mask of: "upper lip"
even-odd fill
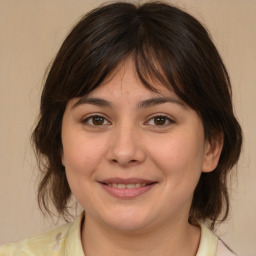
[[[110,184],[141,184],[148,184],[157,183],[157,181],[153,180],[144,179],[138,178],[125,178],[113,177],[115,178],[109,178],[98,181],[101,183]]]

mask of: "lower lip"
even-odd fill
[[[124,199],[131,199],[136,197],[147,192],[153,188],[156,184],[156,183],[151,184],[151,185],[144,186],[137,188],[128,188],[130,189],[124,188],[125,189],[113,187],[100,183],[104,189],[106,191],[113,196]]]

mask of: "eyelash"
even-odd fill
[[[96,114],[89,116],[82,120],[83,125],[84,124],[88,124],[89,126],[97,128],[108,125],[111,125],[111,121],[110,123],[104,116]],[[164,118],[165,124],[161,125],[152,124],[149,126],[154,126],[158,128],[163,127],[165,127],[175,122],[169,117],[165,115],[157,115],[152,117],[147,121],[146,120],[145,124],[149,124],[150,121],[153,120],[157,118]],[[92,124],[89,123],[90,119],[92,122],[93,118],[99,118],[103,119],[103,124],[98,125]],[[107,123],[109,124],[104,124],[105,121],[109,122]],[[168,124],[165,123],[168,122]]]
[[[84,124],[88,124],[90,125],[88,126],[94,127],[106,125],[106,124],[101,125],[89,124],[89,123],[90,119],[92,122],[93,118],[101,118],[105,121],[104,122],[107,120],[104,116],[96,114],[89,116],[82,120],[83,125]],[[110,123],[107,125],[111,124],[108,120],[107,122]]]
[[[157,125],[155,124],[151,126],[156,126],[160,128],[161,127],[165,127],[175,122],[169,117],[165,115],[160,115],[162,114],[158,115],[157,115],[150,118],[146,123],[149,123],[149,121],[153,120],[154,123],[154,119],[159,118],[164,118],[165,120],[165,124],[161,125]],[[166,124],[166,120],[168,123],[169,124]]]

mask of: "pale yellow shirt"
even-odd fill
[[[0,256],[84,256],[80,236],[81,225],[84,215],[85,214],[81,214],[73,223],[69,223],[57,228],[39,235],[34,236],[24,240],[17,243],[13,243],[5,245],[0,248]],[[234,256],[234,254],[230,252],[218,238],[215,234],[210,231],[207,227],[202,224],[201,227],[201,236],[199,248],[196,256]]]

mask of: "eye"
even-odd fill
[[[170,123],[174,123],[174,121],[168,117],[163,115],[157,115],[159,116],[155,116],[148,120],[150,121],[147,121],[147,124],[154,126],[166,126],[172,124]]]
[[[104,117],[99,115],[91,115],[93,116],[86,117],[82,122],[83,124],[87,124],[91,126],[104,126],[112,124]]]

